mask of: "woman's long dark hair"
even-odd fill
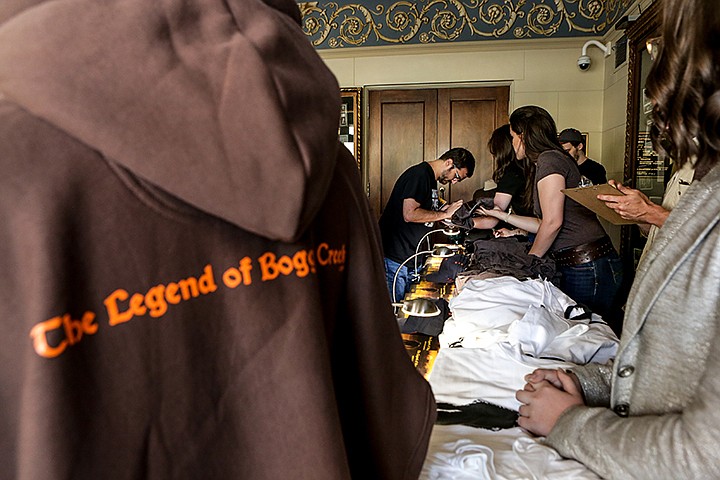
[[[499,127],[493,131],[487,145],[489,152],[494,158],[496,165],[493,175],[493,180],[497,183],[503,176],[507,167],[516,160],[514,149],[512,143],[512,138],[510,132],[510,125],[506,124]]]
[[[558,139],[556,125],[550,114],[543,108],[536,106],[525,106],[517,109],[511,114],[510,123],[512,129],[516,134],[521,134],[526,156],[530,158],[533,162],[537,160],[538,155],[544,151],[553,150],[560,152],[564,155],[570,156],[563,148]]]
[[[519,165],[523,171],[525,182],[523,193],[519,203],[528,210],[532,210],[533,195],[534,163],[527,160],[517,160],[513,146],[509,123],[505,124],[494,130],[487,144],[489,151],[495,160],[496,166],[492,178],[497,184],[504,175],[507,168],[513,163]]]
[[[679,167],[696,155],[696,179],[718,163],[720,148],[720,9],[716,0],[661,0],[663,10],[662,39],[657,57],[653,63],[646,85],[649,98],[653,101],[653,125],[650,132],[654,147],[663,158],[671,157]]]

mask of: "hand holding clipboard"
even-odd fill
[[[604,201],[597,198],[598,195],[603,195],[624,197],[626,195],[611,184],[595,185],[561,190],[565,195],[570,198],[581,204],[609,222],[615,225],[622,225],[642,223],[642,220],[624,218]],[[608,203],[613,202],[609,198]]]

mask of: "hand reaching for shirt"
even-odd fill
[[[484,215],[493,217],[502,220],[507,214],[508,213],[501,209],[497,207],[493,209],[487,209],[481,206],[477,210]]]
[[[463,205],[463,200],[458,200],[450,204],[447,204],[441,208],[441,211],[445,212],[447,216],[446,217],[447,219],[451,218],[454,213]]]

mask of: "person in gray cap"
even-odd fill
[[[605,168],[599,163],[591,159],[586,156],[586,141],[581,132],[573,128],[567,128],[560,133],[558,138],[563,147],[576,161],[581,174],[592,182],[593,186],[607,183],[607,177]]]

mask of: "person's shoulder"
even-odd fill
[[[426,175],[428,167],[432,170],[426,162],[420,162],[420,163],[413,165],[409,167],[402,173],[398,179],[399,181],[422,176]]]
[[[423,161],[413,165],[407,168],[403,173],[403,175],[418,175],[427,174],[428,172],[432,173],[432,168],[427,162]]]
[[[606,170],[604,166],[600,163],[590,158],[588,158],[585,163],[588,163],[588,166],[595,170],[605,172]]]
[[[552,174],[558,174],[562,176],[566,176],[570,175],[573,169],[577,170],[578,168],[573,158],[566,154],[557,150],[547,150],[539,155],[537,160],[536,175],[536,181]]]
[[[573,160],[569,156],[557,150],[547,150],[538,154],[537,163],[538,168],[561,165],[567,164],[569,160]]]
[[[503,173],[500,183],[516,182],[525,178],[525,174],[521,166],[515,162],[511,162],[508,166]]]
[[[405,170],[396,181],[393,191],[400,194],[401,198],[413,198],[417,199],[430,194],[430,191],[436,183],[432,167],[426,162],[421,162],[410,167]]]
[[[514,162],[511,162],[504,171],[502,177],[498,180],[496,190],[499,193],[506,193],[512,195],[519,193],[521,187],[525,182],[525,175],[521,166]]]
[[[550,149],[551,150],[546,150],[542,152],[538,155],[538,161],[542,160],[545,161],[559,160],[563,160],[570,157],[563,153],[558,150]]]
[[[519,161],[511,161],[505,171],[506,174],[517,175],[522,176],[524,173],[523,167],[517,162]]]
[[[10,102],[0,100],[0,136],[3,140],[0,144],[0,164],[7,178],[13,178],[15,171],[43,173],[42,178],[48,178],[50,173],[64,177],[75,175],[83,169],[76,167],[87,161],[94,164],[99,156],[97,152],[59,128]],[[56,166],[61,162],[67,162],[69,169],[54,168],[50,171],[46,170],[47,166]]]

